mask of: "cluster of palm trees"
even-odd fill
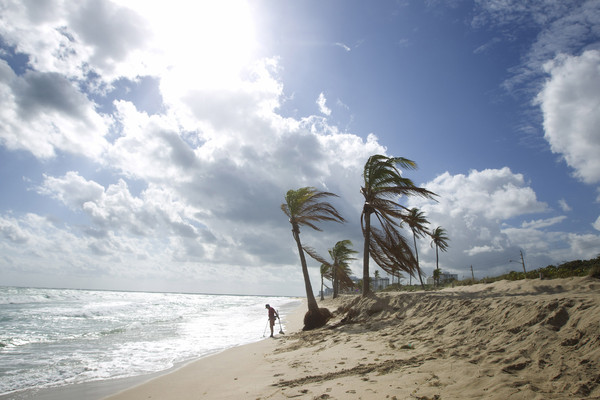
[[[328,250],[331,261],[325,259],[319,255],[311,248],[305,247],[305,251],[314,259],[321,263],[320,271],[321,275],[321,300],[325,299],[323,289],[325,279],[331,281],[333,286],[333,298],[336,298],[341,290],[347,289],[353,287],[354,283],[350,278],[351,273],[350,262],[355,259],[352,255],[358,253],[352,247],[352,242],[349,240],[343,240],[337,242],[333,248]]]
[[[381,155],[373,155],[366,162],[363,173],[364,183],[360,190],[365,200],[361,216],[361,226],[364,238],[363,265],[363,281],[362,296],[369,296],[371,292],[369,281],[369,262],[371,257],[386,273],[393,274],[403,270],[412,276],[418,275],[422,283],[422,272],[419,266],[416,248],[416,239],[425,235],[427,221],[422,212],[416,209],[409,210],[397,201],[404,196],[419,196],[432,199],[437,195],[424,188],[417,187],[410,179],[403,177],[398,167],[406,169],[416,169],[416,162],[400,157],[389,157]],[[318,327],[325,324],[330,314],[328,310],[319,309],[311,286],[304,252],[323,264],[322,268],[333,281],[334,295],[348,283],[349,263],[356,252],[351,249],[352,243],[348,240],[339,241],[329,252],[331,261],[319,256],[312,248],[302,246],[300,238],[300,226],[307,226],[318,231],[322,231],[316,224],[322,221],[346,222],[339,212],[326,199],[337,195],[310,187],[305,187],[295,190],[288,190],[281,208],[288,217],[299,252],[307,297],[308,311],[304,321],[306,327]],[[438,235],[432,238],[436,245],[436,258],[439,250],[446,251],[448,239],[443,229],[439,227],[434,232]],[[404,222],[412,229],[415,254],[401,232],[401,227]]]

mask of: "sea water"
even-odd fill
[[[214,353],[235,346],[261,340],[266,332],[268,337],[266,302],[279,309],[283,324],[287,313],[300,305],[299,298],[247,296],[103,291],[0,287],[0,396],[21,391],[143,375],[166,370],[177,364]]]

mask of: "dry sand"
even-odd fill
[[[556,280],[503,281],[486,285],[482,284],[433,292],[391,293],[364,299],[353,295],[321,302],[321,306],[329,308],[335,315],[326,327],[309,332],[300,331],[303,310],[294,317],[296,331],[271,339],[235,348],[190,364],[178,370],[111,397],[110,400],[161,399],[511,399],[600,399],[600,281],[590,278],[571,278]]]

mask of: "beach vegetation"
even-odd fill
[[[324,279],[331,280],[331,270],[330,265],[323,263],[320,267],[321,284],[320,297],[321,301],[325,300],[324,299]]]
[[[419,262],[419,258],[417,244],[417,238],[422,238],[428,234],[426,227],[429,223],[425,216],[424,212],[421,211],[417,208],[411,208],[406,216],[405,221],[411,230],[413,234],[413,245],[415,253],[415,257],[417,266],[416,271],[421,272]],[[426,289],[422,278],[422,274],[420,273],[418,275],[421,285],[422,289]]]
[[[333,248],[329,249],[328,251],[331,261],[327,260],[316,253],[314,249],[305,246],[305,251],[314,259],[322,263],[322,266],[326,265],[328,270],[330,271],[329,275],[332,282],[333,290],[333,298],[337,298],[341,290],[346,290],[354,287],[354,283],[350,277],[352,273],[349,263],[357,258],[352,256],[358,252],[352,249],[352,242],[349,240],[341,240],[336,243]]]
[[[300,237],[300,226],[306,226],[318,231],[322,231],[316,224],[323,221],[346,222],[340,213],[325,199],[338,196],[329,192],[320,191],[313,187],[304,187],[296,190],[289,190],[286,194],[285,199],[285,203],[281,204],[281,209],[288,218],[292,228],[292,233],[298,249],[304,281],[307,299],[308,310],[304,318],[304,330],[314,329],[323,326],[331,316],[331,312],[326,309],[319,309],[311,284],[305,254],[305,250],[302,245]]]
[[[448,243],[449,239],[445,231],[446,230],[439,226],[431,233],[431,246],[435,245],[436,253],[436,270],[434,270],[434,281],[436,282],[436,286],[439,286],[439,280],[441,273],[439,266],[439,250],[446,251],[449,247]]]
[[[360,190],[364,197],[364,204],[361,216],[361,226],[364,239],[363,262],[363,288],[362,293],[365,298],[372,292],[369,286],[369,261],[371,257],[381,269],[390,274],[402,270],[413,276],[421,273],[410,246],[401,232],[401,224],[406,218],[408,209],[397,202],[401,197],[415,195],[427,198],[432,198],[436,195],[424,188],[417,187],[410,179],[403,177],[398,167],[413,170],[418,167],[414,161],[400,157],[389,157],[381,155],[372,155],[365,164],[363,174],[364,183]]]
[[[588,276],[594,278],[600,279],[600,256],[587,260],[576,260],[565,262],[556,266],[552,265],[528,271],[526,273],[513,271],[494,277],[487,277],[477,280],[470,279],[457,281],[453,284],[458,285],[469,285],[479,283],[491,283],[502,280],[507,280],[512,281],[528,279],[553,279]]]
[[[554,279],[578,277],[583,277],[587,276],[591,278],[600,279],[600,255],[595,258],[587,260],[575,260],[562,263],[557,266],[552,265],[525,272],[511,271],[505,274],[497,276],[478,279],[473,278],[458,280],[453,279],[440,284],[436,289],[459,286],[467,286],[477,284],[487,284],[503,280],[514,281],[528,279],[542,279],[546,280]],[[414,285],[403,285],[393,284],[384,289],[385,292],[395,291],[412,292],[420,290],[418,286]],[[426,284],[424,290],[434,290],[436,287]]]

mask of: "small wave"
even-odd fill
[[[100,336],[107,336],[112,335],[125,333],[127,331],[125,328],[119,327],[120,328],[116,328],[100,332]]]

